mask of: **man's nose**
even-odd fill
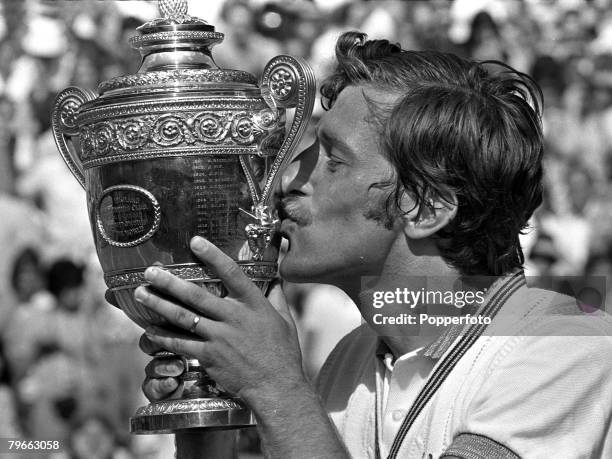
[[[309,194],[312,190],[311,177],[316,165],[318,157],[318,142],[315,141],[312,145],[297,155],[286,168],[283,172],[281,183],[281,195],[286,196],[293,194]]]

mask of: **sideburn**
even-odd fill
[[[388,205],[389,196],[382,196],[374,200],[369,201],[367,206],[363,213],[363,215],[366,219],[373,220],[388,230],[392,230],[394,226],[395,221],[399,214],[399,212],[392,210],[396,207]]]

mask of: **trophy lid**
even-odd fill
[[[254,89],[257,84],[256,78],[248,72],[219,68],[212,55],[211,47],[223,41],[224,34],[215,31],[215,27],[203,20],[187,14],[187,0],[158,0],[158,7],[163,17],[148,22],[137,28],[139,35],[131,37],[129,41],[132,47],[140,52],[142,59],[141,66],[136,74],[118,77],[101,83],[98,88],[100,95],[111,96],[127,93],[157,92],[163,90],[181,90],[198,89],[201,85],[237,89]]]
[[[187,15],[188,6],[186,0],[159,0],[158,7],[163,17],[149,22],[141,26],[137,29],[143,34],[165,31],[190,30],[199,30],[213,32],[215,31],[214,26],[210,25],[205,21],[199,18]]]

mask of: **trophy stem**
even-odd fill
[[[160,401],[138,408],[134,416],[130,418],[130,432],[136,434],[157,434],[174,433],[186,429],[210,428],[231,430],[254,425],[254,416],[252,412],[241,400],[233,398],[209,397],[208,398],[178,399]]]
[[[176,459],[199,459],[203,458],[212,459],[233,459],[237,458],[238,429],[230,430],[194,429],[187,431],[181,431],[176,433]]]
[[[180,378],[184,386],[182,398],[185,399],[191,399],[211,397],[217,397],[221,394],[215,383],[200,365],[199,361],[195,359],[191,359],[183,358],[185,370]]]
[[[216,430],[221,429],[231,430],[254,425],[254,418],[250,409],[239,399],[225,394],[207,374],[196,359],[183,358],[185,369],[180,378],[183,389],[182,397],[178,399],[170,399],[154,402],[146,406],[139,408],[131,420],[131,432],[138,434],[177,433],[190,428],[199,431],[203,428]],[[156,358],[176,358],[177,356],[169,352],[162,352]]]

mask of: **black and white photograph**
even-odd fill
[[[0,0],[0,459],[612,459],[612,0]]]

